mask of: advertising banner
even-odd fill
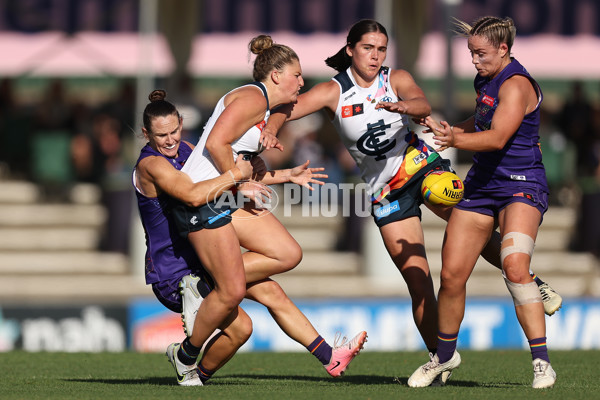
[[[413,321],[409,299],[358,299],[338,300],[325,299],[321,300],[297,300],[296,304],[322,336],[332,345],[337,332],[350,337],[365,329],[369,336],[367,348],[371,351],[404,351],[423,350],[424,346]],[[458,341],[459,348],[476,350],[528,348],[528,344],[517,321],[512,300],[495,299],[472,299],[467,301],[467,306]],[[600,299],[566,299],[562,309],[551,317],[546,317],[548,345],[551,350],[568,349],[600,349],[600,337],[596,334],[600,329]],[[155,301],[141,300],[131,304],[131,342],[135,351],[164,351],[169,343],[182,340],[183,334],[179,315],[171,312]],[[253,334],[240,351],[305,351],[304,347],[295,342],[283,333],[264,306],[245,300],[241,305],[253,321]]]

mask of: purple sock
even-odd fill
[[[539,358],[549,363],[550,362],[547,349],[546,341],[546,337],[542,337],[534,339],[528,341],[529,343],[532,356],[532,360]]]
[[[306,347],[308,351],[316,357],[323,365],[327,365],[331,361],[332,349],[324,339],[319,335],[310,345]]]
[[[457,343],[458,332],[453,334],[446,334],[438,331],[438,341],[437,354],[440,365],[444,363],[451,359],[456,349]]]
[[[204,383],[210,379],[214,373],[214,371],[209,370],[203,367],[201,363],[201,361],[198,365],[199,374],[200,380]]]

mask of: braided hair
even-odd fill
[[[503,43],[507,43],[509,55],[516,35],[516,28],[512,19],[508,17],[503,19],[501,18],[489,16],[485,16],[478,19],[472,23],[472,25],[460,20],[455,20],[456,29],[458,34],[466,37],[473,36],[482,36],[486,38],[497,48]]]

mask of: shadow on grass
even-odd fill
[[[321,382],[325,384],[332,384],[375,385],[397,385],[407,387],[408,378],[387,376],[360,375],[356,375],[339,378],[318,377],[314,377],[302,375],[262,375],[237,374],[233,375],[224,375],[214,377],[209,383],[210,386],[228,385],[253,385],[252,381],[259,383],[265,380],[284,381]],[[150,378],[128,379],[105,379],[97,378],[75,379],[63,379],[63,381],[71,382],[92,383],[99,383],[113,385],[147,385],[170,386],[177,385],[174,377],[152,377]],[[523,383],[508,382],[487,383],[453,379],[447,383],[447,387],[496,388],[522,387]]]
[[[69,382],[92,383],[98,383],[114,385],[146,385],[144,384],[153,385],[164,385],[168,386],[177,385],[176,381],[174,377],[152,377],[150,378],[126,379],[105,379],[101,378],[71,379],[63,379],[63,381]]]

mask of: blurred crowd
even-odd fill
[[[570,182],[577,189],[578,209],[577,219],[570,246],[571,251],[591,252],[600,259],[600,202],[600,104],[590,100],[585,89],[583,82],[576,81],[572,83],[570,96],[566,100],[556,120],[556,125],[568,143],[574,150],[574,179]]]
[[[141,134],[135,131],[138,125],[134,81],[123,80],[109,100],[93,105],[83,99],[72,99],[63,80],[50,80],[37,101],[23,105],[18,101],[12,79],[0,80],[0,178],[27,180],[39,184],[44,191],[46,201],[69,202],[70,187],[78,183],[88,183],[100,188],[102,201],[109,215],[105,234],[99,250],[129,252],[129,226],[133,202],[130,175]],[[589,97],[583,82],[573,82],[559,111],[543,111],[542,148],[550,186],[552,205],[577,206],[578,216],[570,247],[572,251],[585,251],[600,256],[600,176],[600,104]],[[315,114],[285,125],[278,135],[286,151],[270,150],[262,155],[270,168],[287,168],[311,159],[311,166],[325,166],[331,183],[359,183],[357,168],[324,114]],[[192,90],[187,90],[177,106],[183,110],[185,139],[195,143],[209,112],[202,113]],[[360,234],[364,218],[348,216],[337,246],[339,251],[360,251]],[[184,84],[188,89],[192,87],[189,81]]]
[[[0,82],[0,166],[3,178],[32,181],[39,185],[45,202],[68,202],[72,200],[72,188],[79,183],[93,184],[100,189],[102,203],[108,211],[106,227],[99,246],[101,250],[127,253],[129,244],[129,227],[132,199],[130,183],[131,160],[127,153],[135,138],[133,131],[135,114],[135,86],[129,81],[123,82],[113,99],[95,106],[81,99],[74,100],[68,93],[65,82],[61,80],[50,80],[37,102],[22,104],[18,101],[13,80],[5,79]]]

